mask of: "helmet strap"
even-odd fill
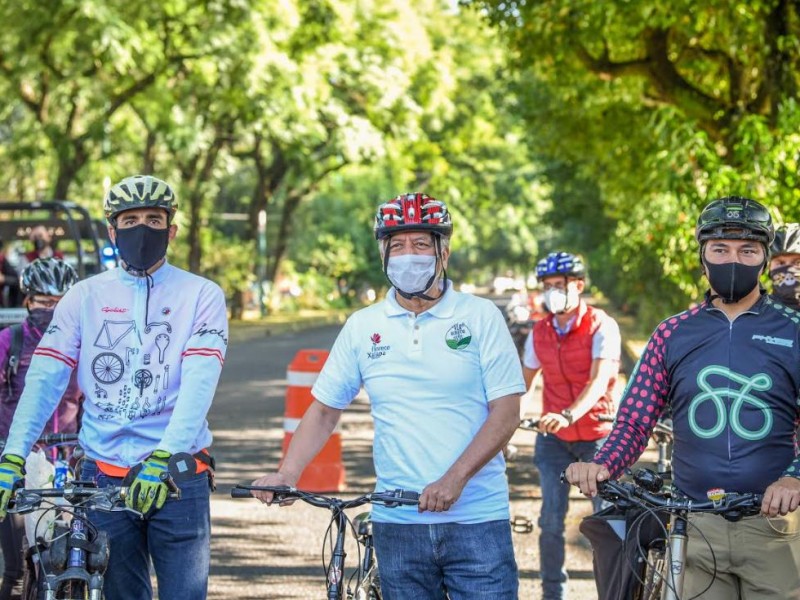
[[[438,263],[442,265],[442,270],[443,286],[440,296],[436,297],[429,296],[424,292],[431,288],[438,277],[436,271],[429,279],[423,291],[411,293],[395,288],[395,291],[405,299],[410,300],[416,297],[428,301],[434,301],[441,297],[445,292],[447,288],[447,276],[443,261],[441,237],[438,233],[432,233],[434,240],[435,250]],[[383,271],[388,281],[388,270],[389,252],[388,245],[384,253],[383,262]]]

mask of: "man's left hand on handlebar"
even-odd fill
[[[784,516],[791,512],[795,511],[800,505],[800,480],[793,477],[782,477],[767,487],[764,494],[762,504],[762,513],[773,518],[779,514]]]
[[[146,459],[131,469],[124,483],[129,484],[129,491],[126,497],[126,506],[147,516],[162,508],[169,494],[169,488],[167,484],[161,477],[163,473],[168,473],[168,464],[171,454],[162,450],[156,450]]]
[[[426,486],[421,495],[419,501],[418,512],[442,512],[447,511],[459,498],[467,481],[461,481],[453,475],[446,474],[438,480]]]
[[[577,486],[583,494],[589,497],[595,497],[597,494],[599,481],[607,481],[611,475],[605,466],[590,462],[579,462],[570,464],[565,471],[566,480],[571,484]]]

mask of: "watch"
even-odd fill
[[[573,415],[571,410],[569,409],[565,409],[560,412],[560,415],[567,419],[569,425],[573,425]]]

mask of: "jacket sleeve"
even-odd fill
[[[46,423],[55,410],[67,387],[72,371],[76,367],[80,350],[80,336],[81,294],[79,286],[74,286],[63,298],[56,307],[53,320],[33,354],[30,366],[26,376],[24,389],[14,417],[4,452],[25,457],[43,430]]]
[[[593,458],[593,462],[603,465],[609,470],[612,479],[618,478],[624,470],[635,462],[646,448],[651,434],[659,417],[663,413],[669,397],[669,379],[664,357],[665,347],[665,338],[662,334],[666,326],[663,322],[653,334],[632,373],[622,399],[613,430],[604,444]]]
[[[201,290],[190,337],[184,347],[182,354],[180,388],[173,413],[157,448],[173,453],[187,451],[192,445],[205,419],[215,393],[227,349],[228,335],[227,311],[223,291],[215,284],[208,281]]]

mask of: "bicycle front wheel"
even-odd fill
[[[69,581],[61,585],[56,595],[56,600],[89,600],[89,594],[88,587],[84,581]]]
[[[667,566],[665,548],[651,548],[648,552],[641,595],[641,600],[661,600],[665,583],[664,579]]]

